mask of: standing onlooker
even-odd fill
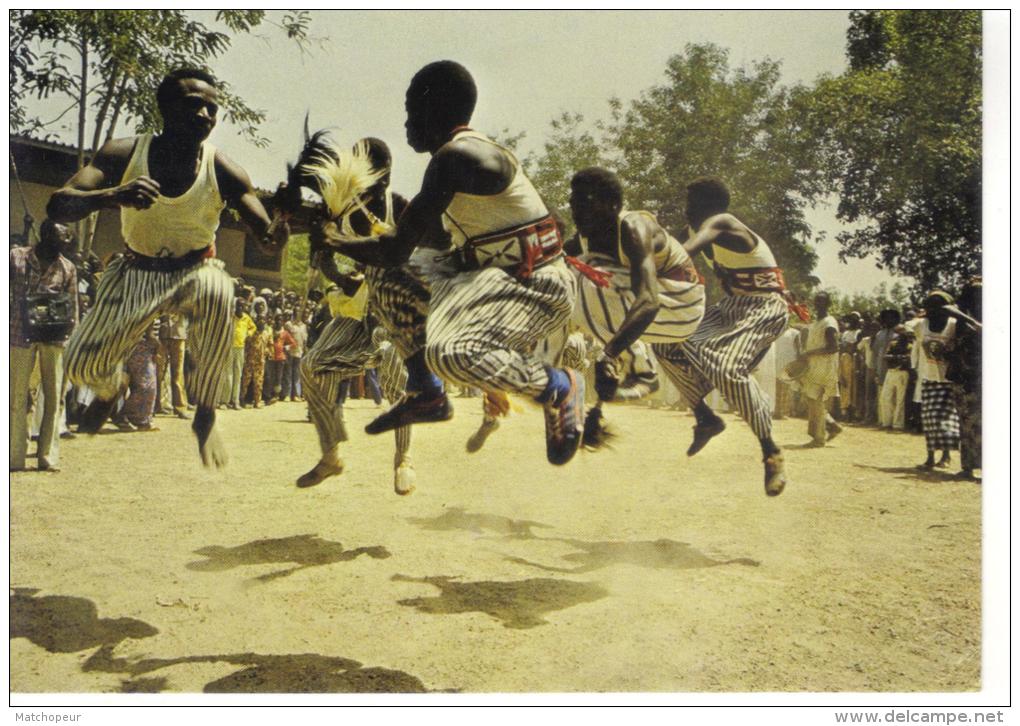
[[[857,396],[855,407],[861,423],[872,425],[877,421],[877,387],[875,379],[875,363],[872,350],[872,341],[880,326],[869,317],[862,322],[861,335],[856,347],[855,356],[855,369],[857,385]]]
[[[911,393],[906,399],[905,428],[911,432],[922,433],[921,419],[920,388],[917,371],[912,364],[909,371],[908,389]],[[916,310],[910,307],[905,307],[903,314],[903,326],[910,333],[911,343],[911,348],[917,339],[916,330],[917,325],[921,323],[923,318],[919,317]]]
[[[252,389],[251,397],[253,408],[260,408],[262,404],[266,359],[272,354],[273,346],[273,332],[271,327],[266,324],[264,317],[258,317],[255,321],[257,332],[246,340],[245,349],[245,362],[241,382],[241,393],[242,403],[247,400],[249,387]]]
[[[920,386],[921,418],[927,446],[927,459],[919,468],[928,469],[948,466],[950,459],[950,450],[959,450],[960,424],[955,404],[953,386],[946,378],[949,347],[955,336],[957,321],[943,308],[954,301],[946,292],[934,291],[925,299],[926,316],[915,328],[916,340],[912,352],[913,364],[917,370]],[[935,452],[941,449],[942,455],[936,465]]]
[[[981,283],[979,279],[968,283],[961,292],[959,300],[960,315],[950,308],[950,314],[957,318],[956,341],[950,352],[946,377],[954,385],[957,408],[960,418],[960,448],[961,470],[957,476],[964,479],[975,480],[974,470],[982,468],[982,440],[981,417],[982,412],[981,351]]]
[[[74,265],[66,256],[74,239],[69,228],[46,219],[40,226],[40,238],[35,246],[14,247],[10,251],[9,349],[10,365],[9,469],[24,470],[27,453],[27,408],[29,379],[38,357],[44,395],[44,408],[37,448],[39,470],[59,470],[59,450],[56,426],[62,399],[63,368],[62,359],[65,343],[78,320],[77,277]]]
[[[178,418],[187,419],[188,415],[189,402],[184,381],[184,364],[186,352],[186,342],[188,334],[188,318],[178,313],[171,313],[165,316],[167,334],[163,342],[167,349],[169,358],[171,393],[171,400],[174,413]]]
[[[911,360],[914,334],[903,325],[895,327],[896,336],[888,347],[885,358],[887,366],[880,399],[880,427],[901,430],[905,429],[907,404],[912,398],[910,382],[913,371]]]
[[[273,329],[273,344],[271,358],[267,360],[267,385],[270,395],[269,404],[281,399],[281,382],[289,348],[296,343],[284,327],[284,320],[282,315],[277,315],[274,320]]]
[[[838,362],[839,384],[838,393],[840,401],[841,417],[843,421],[853,421],[857,413],[854,408],[857,387],[855,373],[854,354],[860,335],[860,314],[854,310],[843,317],[844,329],[839,339],[839,351]]]
[[[895,309],[883,309],[879,314],[879,330],[871,337],[870,353],[873,364],[873,381],[877,394],[877,421],[879,426],[886,428],[891,426],[891,412],[887,410],[887,404],[892,401],[886,399],[884,391],[885,380],[889,367],[886,355],[891,345],[898,336],[896,329],[901,319],[900,313]]]
[[[257,332],[255,323],[245,311],[245,304],[242,299],[236,298],[234,306],[233,330],[232,343],[225,382],[225,397],[231,409],[240,409],[241,378],[243,374],[245,357],[245,346],[247,339]]]
[[[117,424],[123,429],[145,431],[157,431],[151,422],[158,393],[156,371],[157,338],[156,331],[157,322],[147,330],[144,337],[134,348],[125,361],[125,370],[129,378],[129,386],[119,418],[127,423]]]
[[[300,364],[305,353],[308,337],[307,326],[301,318],[298,310],[294,310],[291,314],[291,318],[285,325],[287,331],[294,340],[294,345],[288,350],[285,370],[283,375],[284,381],[282,388],[281,399],[288,396],[292,402],[301,398]]]
[[[782,419],[792,414],[793,383],[784,374],[786,367],[800,356],[800,340],[801,334],[798,328],[791,326],[777,339],[774,345],[775,349],[775,366],[778,374],[776,382],[776,398],[774,419]]]
[[[837,394],[839,378],[839,341],[838,324],[835,318],[829,314],[830,296],[824,292],[818,292],[813,300],[817,319],[806,328],[806,338],[802,355],[807,363],[806,371],[798,377],[802,394],[807,401],[808,413],[808,431],[814,446],[825,446],[827,440],[836,437],[842,430],[827,411],[828,401]]]
[[[169,366],[169,349],[166,343],[168,332],[167,316],[160,316],[156,322],[157,330],[156,375],[157,396],[155,407],[155,413],[159,414],[168,413],[171,407],[171,402]]]

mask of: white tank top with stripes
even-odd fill
[[[222,211],[225,205],[220,193],[215,173],[215,147],[205,141],[201,148],[200,167],[195,181],[189,189],[178,197],[158,196],[151,208],[139,210],[128,207],[121,207],[121,233],[128,247],[142,255],[157,257],[180,257],[192,251],[206,248],[214,243]],[[131,157],[121,181],[122,185],[142,175],[150,176],[148,158],[152,135],[148,134],[138,137]]]
[[[444,212],[443,225],[450,234],[454,245],[460,247],[469,239],[520,226],[542,219],[548,215],[548,210],[537,191],[524,173],[519,162],[509,150],[499,147],[507,153],[515,169],[514,177],[505,190],[493,195],[477,195],[457,192]],[[476,138],[498,146],[495,142],[478,132],[467,130],[455,134],[454,139]]]

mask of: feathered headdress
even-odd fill
[[[341,218],[357,208],[366,209],[361,196],[379,182],[389,170],[375,168],[369,154],[367,141],[359,141],[352,149],[339,147],[328,138],[319,138],[318,143],[320,149],[313,153],[310,159],[301,165],[301,170],[317,179],[320,193],[333,218]]]

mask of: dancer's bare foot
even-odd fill
[[[197,437],[200,454],[203,464],[208,467],[221,468],[226,465],[228,459],[225,448],[215,427],[215,408],[204,406],[199,406],[196,411],[192,426],[193,431]]]
[[[296,486],[299,488],[307,488],[315,486],[319,484],[328,478],[341,474],[344,468],[342,460],[338,457],[329,461],[325,460],[321,460],[309,471],[297,479]]]
[[[782,493],[787,483],[784,470],[784,459],[781,453],[777,451],[764,459],[764,485],[766,494],[771,497],[777,496]]]
[[[405,462],[401,464],[395,469],[394,480],[394,490],[396,494],[405,496],[411,493],[415,490],[416,473],[413,467],[410,463]]]

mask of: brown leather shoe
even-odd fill
[[[765,491],[768,496],[777,496],[782,493],[786,485],[786,481],[784,469],[784,459],[781,453],[777,452],[769,456],[764,459],[764,481]]]

